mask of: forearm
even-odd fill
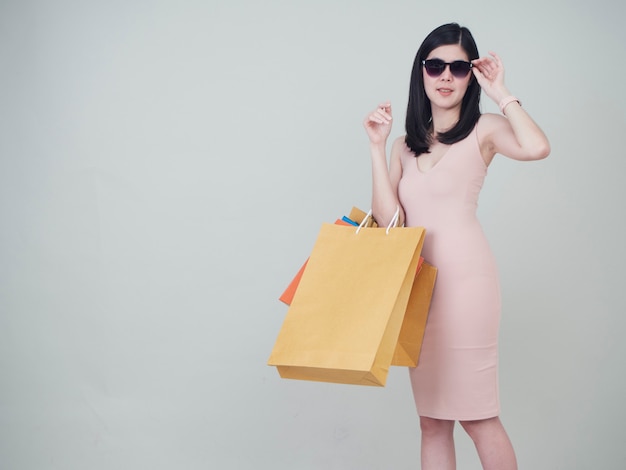
[[[387,226],[390,222],[399,206],[396,192],[390,178],[385,149],[385,144],[370,144],[372,167],[372,213],[379,226]]]
[[[508,120],[520,148],[523,159],[534,160],[541,159],[547,157],[550,152],[550,144],[545,134],[526,111],[522,107],[518,101],[512,101],[504,107],[503,112],[505,116]]]

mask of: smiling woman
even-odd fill
[[[386,142],[391,129],[392,111],[390,103],[383,103],[367,117],[364,123],[370,140],[373,176],[372,209],[378,224],[387,224],[396,207],[400,207],[405,226],[424,226],[427,231],[423,256],[438,268],[438,277],[433,296],[418,366],[409,370],[422,432],[422,469],[450,470],[456,468],[453,429],[458,420],[474,442],[484,469],[513,470],[517,468],[515,453],[499,417],[500,409],[498,386],[498,333],[500,317],[500,292],[496,263],[476,215],[479,195],[488,167],[496,153],[520,160],[532,160],[546,157],[550,150],[546,137],[504,85],[504,69],[498,56],[479,58],[477,47],[469,30],[456,24],[447,24],[436,29],[427,36],[416,55],[412,72],[406,121],[406,135],[395,140],[387,169]],[[506,116],[480,114],[479,104],[481,89],[506,112]]]
[[[468,55],[462,47],[457,44],[439,46],[428,54],[428,59],[420,61],[424,68],[423,81],[423,86],[426,96],[430,102],[431,115],[434,109],[439,115],[437,121],[437,127],[433,129],[433,133],[441,137],[432,143],[429,135],[429,149],[421,155],[418,164],[420,168],[425,169],[433,168],[448,150],[449,144],[457,141],[457,133],[461,137],[466,137],[466,129],[475,126],[477,116],[473,113],[468,116],[465,123],[461,123],[455,111],[461,104],[470,84],[471,79],[469,75],[472,65],[468,60]],[[418,143],[413,150],[417,153],[421,147]],[[419,142],[420,137],[416,135],[415,140]],[[407,133],[407,146],[409,138]]]

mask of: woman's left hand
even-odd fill
[[[497,103],[506,96],[510,95],[504,84],[504,67],[499,57],[496,53],[489,51],[491,57],[482,57],[472,61],[473,66],[472,70],[479,84],[488,96]]]

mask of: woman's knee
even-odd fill
[[[450,420],[444,420],[426,417],[420,417],[420,426],[422,434],[431,435],[453,435],[454,426],[455,422]]]

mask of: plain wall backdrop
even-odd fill
[[[481,197],[479,214],[499,264],[503,293],[500,357],[501,416],[513,441],[522,470],[626,469],[623,425],[626,418],[624,245],[626,100],[622,85],[626,73],[623,7],[617,0],[496,2],[340,1],[31,1],[0,1],[0,468],[10,470],[73,469],[419,469],[419,427],[406,370],[394,367],[384,389],[283,380],[266,362],[287,309],[276,299],[309,253],[321,223],[334,220],[355,205],[367,209],[370,202],[370,162],[362,118],[380,102],[391,99],[396,119],[390,140],[402,133],[413,56],[426,34],[442,23],[456,21],[472,29],[482,55],[493,49],[504,59],[507,84],[550,137],[553,154],[546,160],[524,164],[496,156]],[[460,430],[457,435],[459,469],[481,468],[471,442]],[[483,95],[483,112],[497,112],[497,107]]]

